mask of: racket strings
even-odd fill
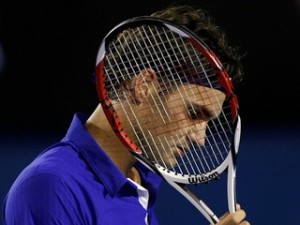
[[[212,152],[214,157],[211,157],[211,156],[205,148],[206,154],[207,152],[206,157],[203,152],[202,150],[201,153],[201,158],[199,155],[196,150],[195,152],[194,150],[196,156],[195,158],[193,154],[190,154],[192,159],[193,160],[189,160],[189,164],[190,164],[194,163],[199,172],[196,173],[198,173],[202,171],[198,168],[198,164],[195,162],[200,162],[201,166],[204,172],[207,171],[204,167],[204,166],[201,162],[204,161],[209,171],[211,169],[209,165],[210,164],[212,164],[215,169],[215,165],[213,158],[215,159],[217,164],[220,164],[220,161],[218,160],[218,156],[222,156],[221,157],[223,161],[224,159],[223,155],[217,143],[215,146],[218,150],[219,154],[214,151]],[[197,74],[198,76],[199,67],[198,69],[196,63],[194,63],[193,58],[197,57],[198,61],[195,62],[203,62],[203,58],[201,59],[199,58],[199,54],[196,53],[194,48],[189,48],[193,50],[192,54],[187,54],[187,56],[192,63],[189,64],[192,66],[187,66],[188,72],[188,74]],[[208,63],[204,64],[205,63],[197,63],[208,78],[208,73],[212,71],[212,68],[207,69],[207,67]],[[184,47],[186,53],[190,52],[187,46],[183,44],[182,46]],[[207,140],[211,149],[213,148],[213,144],[211,144],[209,137]],[[199,144],[195,144],[198,146],[193,146],[193,148],[198,147],[196,148],[201,149],[201,147]],[[208,129],[209,133],[211,133],[210,128],[208,125]],[[196,81],[192,80],[192,83],[199,83]],[[213,87],[209,81],[209,83],[211,88],[213,88]],[[175,39],[173,32],[172,34],[173,38]],[[215,135],[211,135],[212,139]],[[206,159],[208,159],[210,163],[208,163]],[[182,72],[186,71],[184,68]],[[216,143],[216,141],[214,138],[214,143]],[[193,78],[194,80],[194,76],[190,76]],[[195,109],[192,110],[195,112]],[[186,57],[184,56],[182,55],[182,57]],[[182,51],[179,52],[182,53]],[[187,77],[186,74],[185,77]],[[191,81],[191,79],[188,80]],[[195,171],[192,172],[195,173]]]
[[[157,52],[159,52],[155,47],[155,46],[159,46],[159,44],[157,44],[157,40],[154,39],[155,43],[153,43],[150,39],[146,40],[148,41],[150,45],[153,49],[149,49],[156,55],[159,60],[160,65],[162,65],[162,58],[158,56]],[[192,154],[192,158],[191,160],[188,156],[187,159],[190,165],[192,162],[196,162],[196,160]],[[141,34],[141,37],[144,33],[144,37],[148,37],[147,32],[146,33],[145,29],[142,29],[143,34]],[[167,47],[164,44],[160,46],[166,50],[167,51],[168,51]],[[182,44],[181,45],[179,48],[185,48],[185,50],[187,50],[186,46]],[[163,43],[161,36],[161,32],[160,35],[157,37],[161,37],[158,39]],[[181,83],[182,85],[182,79],[180,79],[181,76],[179,75],[179,79],[178,79]],[[181,72],[185,73],[185,70],[186,69],[182,69]],[[187,73],[192,74],[191,70],[190,69]],[[188,170],[184,162],[182,165],[184,165],[186,169],[187,170]],[[192,172],[195,173],[196,173],[194,169],[192,167]],[[175,60],[177,61],[181,60],[176,57]],[[185,57],[181,54],[182,58],[180,59],[182,59]],[[174,62],[174,60],[170,60],[170,62]],[[171,74],[177,74],[179,73],[172,73],[171,71]],[[151,35],[153,35],[153,34],[150,29]],[[176,65],[172,65],[173,69],[175,66]],[[169,63],[164,63],[167,65],[169,65]],[[197,71],[192,73],[196,73],[198,71],[196,70],[194,71]],[[171,50],[173,50],[173,48],[168,49]],[[174,56],[177,56],[177,54],[174,54]],[[185,67],[188,69],[191,67]],[[172,159],[174,156],[175,155],[172,155]],[[169,56],[170,58],[170,54],[166,56]],[[185,76],[183,77],[188,77],[184,74]],[[179,164],[179,169],[181,165]],[[166,149],[165,147],[162,149]],[[197,165],[196,163],[196,167],[198,167]],[[191,57],[192,56],[188,57],[191,58]],[[177,84],[175,83],[174,83],[175,85]],[[183,98],[182,95],[181,98]],[[200,158],[199,155],[198,158]],[[212,159],[211,162],[213,162]],[[199,168],[198,171],[200,171]],[[181,51],[179,52],[182,53]],[[173,36],[172,38],[174,38]],[[168,68],[170,68],[169,66]],[[184,145],[186,145],[185,143]],[[178,44],[177,45],[178,47]],[[153,57],[152,58],[153,60]]]
[[[153,138],[150,132],[148,132],[148,136],[145,132],[144,134],[142,126],[139,120],[134,111],[131,107],[127,107],[125,108],[123,104],[120,104],[122,108],[122,110],[125,114],[127,122],[128,121],[129,121],[133,129],[134,135],[139,138],[135,140],[139,143],[143,150],[145,148],[142,146],[147,146],[148,148],[151,152],[151,157],[152,157],[154,161],[159,161],[156,157],[156,153],[160,153],[159,152],[152,149],[152,145],[150,144],[148,140]],[[119,102],[121,102],[124,97],[128,103],[129,101],[130,103],[130,99],[128,99],[127,95],[121,94],[122,98],[120,98],[119,90],[117,90],[114,84],[115,80],[119,80],[118,81],[122,78],[122,80],[126,80],[125,76],[129,74],[128,71],[126,74],[120,73],[122,77],[117,77],[114,81],[113,79],[109,79],[110,84],[112,89],[111,93],[116,93],[116,96]],[[144,151],[145,156],[150,159],[150,155],[147,154],[147,151]],[[111,59],[115,62],[116,62],[116,58],[112,57]],[[110,74],[110,71],[106,70],[106,74]],[[132,122],[132,121],[135,121],[134,126]],[[108,77],[110,78],[114,76],[107,76]],[[110,62],[109,60],[106,61]],[[152,107],[151,110],[153,110]],[[154,147],[157,148],[157,146]],[[120,72],[120,68],[119,71]]]
[[[191,142],[191,148],[187,151],[185,153],[184,158],[181,154],[179,159],[177,162],[177,166],[179,170],[183,173],[181,168],[185,168],[185,172],[184,174],[188,173],[189,174],[201,174],[210,171],[220,164],[220,158],[224,160],[225,155],[229,154],[227,149],[220,150],[219,145],[224,145],[224,143],[223,142],[219,142],[214,144],[209,143],[209,147],[204,147],[194,142]],[[219,148],[218,152],[214,151],[210,152],[210,149],[216,149],[214,148]],[[184,145],[184,143],[180,142],[180,143]],[[230,143],[227,144],[230,145]],[[174,155],[171,156],[174,157]]]
[[[163,30],[162,32],[157,31],[157,34],[153,34],[153,29],[149,29],[147,32],[144,27],[140,28],[130,36],[126,38],[126,36],[120,35],[119,39],[122,40],[116,47],[116,45],[112,46],[112,51],[116,51],[119,55],[120,63],[116,65],[117,67],[122,66],[128,75],[129,70],[127,65],[130,64],[131,71],[139,70],[139,65],[143,64],[146,60],[149,63],[147,67],[152,67],[152,65],[156,67],[158,73],[165,72],[159,68],[168,68],[171,73],[167,74],[171,79],[173,72],[178,73],[180,69],[185,70],[181,68],[183,67],[190,68],[186,61],[186,56],[179,57],[179,56],[175,51],[175,54],[169,54],[173,51],[174,47],[170,47],[170,41],[169,37],[172,32]],[[185,62],[186,65],[178,63],[171,68],[169,67],[169,63],[174,61],[181,62]],[[178,49],[182,48],[186,46],[186,41],[181,43],[177,44]],[[153,36],[158,37],[160,42],[158,44],[157,40],[153,38]],[[196,61],[191,61],[195,66],[198,62],[198,60],[194,60]],[[147,33],[151,32],[152,38],[150,39]],[[122,52],[118,51],[118,48],[122,48],[124,50]],[[204,66],[208,67],[210,63],[206,62]],[[132,45],[137,50],[131,51]],[[115,57],[113,53],[107,57],[111,57]],[[155,58],[152,57],[153,53],[157,54]],[[165,41],[160,37],[165,35]],[[131,54],[131,57],[128,56],[128,50]],[[126,57],[127,61],[120,60]],[[135,36],[135,39],[133,41],[131,36]],[[165,60],[166,55],[170,61]],[[157,48],[158,46],[163,47],[158,50]],[[116,70],[113,66],[111,70]],[[166,62],[162,63],[163,58]],[[196,54],[190,57],[198,56]],[[147,59],[152,58],[151,61]],[[136,37],[137,33],[140,34]],[[147,35],[143,36],[143,33]],[[135,63],[131,63],[132,60]],[[160,67],[156,66],[160,64]],[[210,66],[209,69],[213,69]],[[158,30],[157,28],[154,30]],[[143,45],[140,44],[143,43]],[[201,57],[204,58],[204,56]]]
[[[216,154],[216,152],[215,151],[211,152],[213,153],[213,157],[211,157],[211,154],[209,154],[206,148],[204,149],[206,152],[208,157],[205,157],[203,153],[203,151],[201,151],[202,155],[202,158],[207,166],[208,170],[210,170],[209,162],[208,164],[206,158],[210,160],[211,165],[215,168],[216,166],[213,159],[214,158],[219,166],[220,162],[217,155],[219,155],[221,156],[223,162],[224,159],[218,144],[215,146],[219,153],[220,154]],[[195,54],[191,55],[192,54],[187,54],[191,62],[193,58],[194,57],[198,58],[199,63],[200,62],[203,60],[199,59],[199,58],[194,49],[192,47],[192,49]],[[210,126],[207,127],[208,132],[211,136],[213,140],[213,143],[216,143],[214,136],[211,131]],[[208,72],[204,65],[200,63],[199,66],[200,64],[202,70],[208,78]],[[210,138],[207,138],[206,142],[208,143],[211,149],[213,148],[212,145],[213,145],[210,140]],[[199,70],[195,65],[195,63],[191,64],[194,67],[192,67],[195,71],[199,71]],[[197,144],[197,148],[201,149],[201,145]],[[186,52],[189,52],[186,46],[185,47]],[[213,87],[209,81],[209,84],[212,89]],[[200,158],[197,153],[198,159]],[[193,107],[193,111],[195,112],[195,110]],[[196,160],[192,161],[195,162],[196,162]],[[214,123],[213,119],[212,122]],[[213,125],[216,126],[216,124]],[[192,147],[195,148],[195,146]]]
[[[178,98],[173,100],[174,104],[174,111],[178,107],[176,104],[178,99],[183,99],[183,106],[186,110],[190,110],[197,115],[197,111],[193,106],[189,108],[188,101],[185,100],[185,95],[180,87],[186,83],[199,84],[212,88],[217,88],[219,84],[214,70],[204,56],[189,43],[181,37],[168,30],[155,27],[149,27],[143,26],[137,29],[130,35],[120,35],[119,39],[111,44],[111,52],[107,55],[105,71],[108,82],[107,86],[110,94],[120,102],[125,98],[129,102],[128,95],[120,93],[119,87],[126,81],[133,77],[137,78],[143,70],[150,68],[155,71],[160,79],[161,90],[156,93],[158,95],[163,95],[167,96],[176,91],[179,93]],[[156,122],[162,120],[165,125],[170,122],[176,113],[171,116],[165,106],[164,98],[157,98],[153,95],[150,97],[155,104],[149,108],[153,114],[140,121],[140,112],[137,112],[127,105],[120,104],[125,115],[131,126],[137,141],[142,149],[146,157],[166,168],[181,174],[201,174],[210,171],[218,166],[224,159],[227,155],[230,143],[232,131],[227,118],[228,116],[222,109],[220,117],[210,121],[210,125],[206,125],[205,146],[199,143],[190,139],[180,125],[180,121],[173,129],[168,129],[156,128],[159,134],[162,129],[158,143],[151,131]],[[175,151],[169,151],[170,147],[179,146],[190,146],[184,153],[179,149]],[[215,105],[218,101],[218,96],[210,97],[207,93],[207,101]],[[191,88],[184,91],[190,94],[190,99],[196,98],[197,92]],[[179,159],[174,163],[169,163],[168,160],[172,161],[175,158]],[[145,124],[150,127],[147,131],[144,131]],[[175,133],[171,138],[165,133]],[[178,116],[182,113],[179,109]],[[201,97],[206,94],[200,93]]]

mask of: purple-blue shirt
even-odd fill
[[[148,217],[149,224],[153,225],[158,224],[154,212],[154,206],[161,178],[138,162],[135,166],[140,173],[142,180],[142,184],[149,192],[149,199],[148,208],[144,209],[138,201],[137,187],[127,180],[125,176],[121,173],[102,149],[94,140],[84,126],[87,116],[82,114],[76,114],[66,135],[60,142],[48,148],[42,153],[26,168],[22,172],[16,180],[9,191],[4,206],[5,225],[100,225],[144,225],[146,213]]]

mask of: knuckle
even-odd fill
[[[232,218],[231,218],[234,223],[236,224],[240,224],[243,219],[245,218],[246,214],[244,210],[240,210],[236,212],[237,213],[232,214]]]

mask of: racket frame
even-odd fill
[[[231,213],[236,211],[236,195],[235,191],[236,181],[236,157],[238,152],[241,132],[241,120],[238,114],[238,100],[233,90],[233,86],[227,73],[218,58],[200,38],[184,27],[180,27],[167,20],[159,18],[146,16],[129,19],[123,22],[114,27],[105,37],[101,43],[98,53],[96,63],[96,82],[99,99],[105,114],[111,126],[121,141],[141,163],[164,178],[168,183],[180,193],[198,209],[210,223],[214,224],[220,221],[210,208],[203,201],[187,188],[186,184],[194,184],[205,183],[218,178],[220,174],[227,170],[227,186],[228,208]],[[122,128],[120,119],[112,106],[112,103],[108,96],[105,85],[104,62],[105,55],[107,51],[107,44],[121,31],[134,26],[144,25],[146,20],[148,24],[164,26],[185,38],[190,39],[191,43],[202,53],[216,69],[219,74],[219,82],[225,90],[226,98],[230,98],[229,102],[231,110],[232,119],[235,123],[233,127],[235,127],[231,148],[226,158],[216,169],[212,170],[205,174],[197,175],[179,175],[174,172],[170,171],[163,167],[150,161],[142,155],[142,151],[127,134]]]

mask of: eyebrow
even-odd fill
[[[189,115],[192,119],[206,119],[208,120],[214,118],[214,115],[208,107],[203,105],[198,104],[190,102],[188,104],[187,102],[187,107]]]

